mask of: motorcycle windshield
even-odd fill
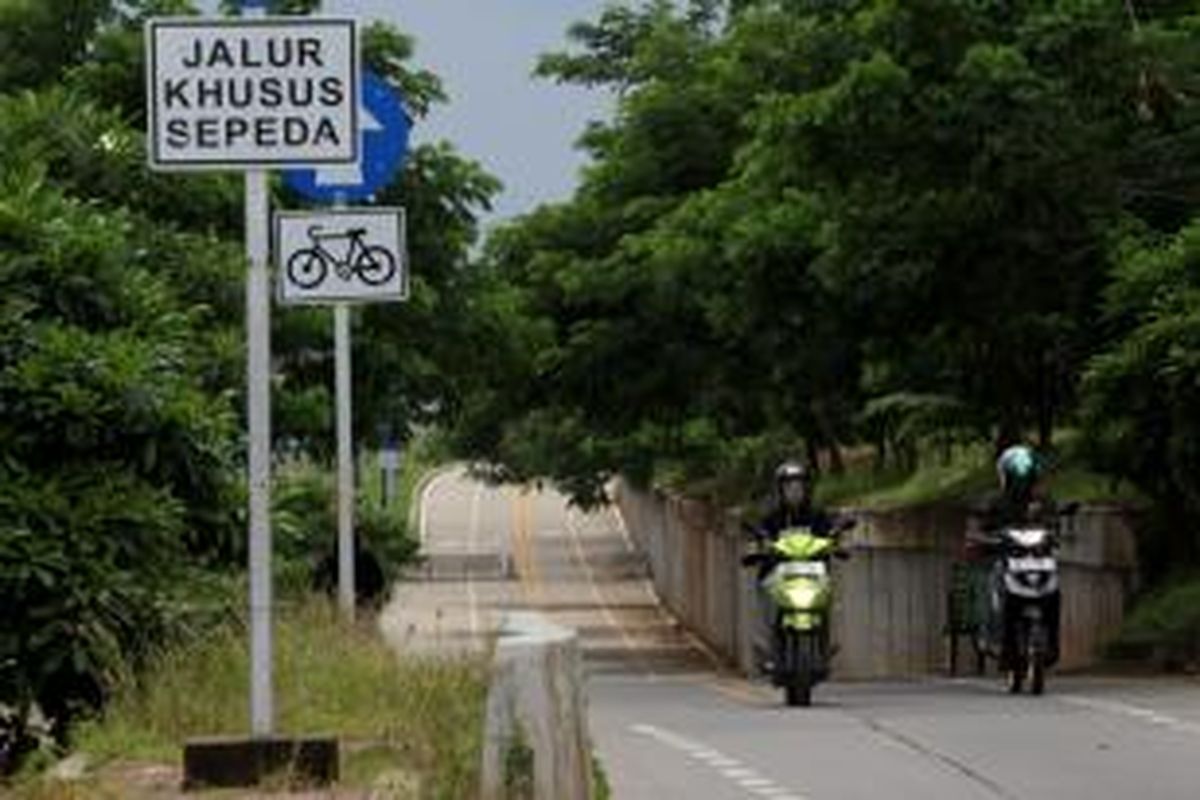
[[[787,529],[782,532],[772,546],[774,553],[788,560],[811,560],[827,556],[831,551],[833,543],[830,539],[814,535],[809,529]]]

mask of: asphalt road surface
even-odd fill
[[[770,687],[728,674],[659,608],[640,559],[614,509],[585,515],[553,492],[489,487],[451,470],[430,481],[422,492],[420,518],[428,564],[421,580],[402,584],[384,618],[389,635],[442,647],[478,644],[506,608],[531,608],[579,631],[587,665],[590,726],[617,800],[697,799],[838,800],[889,798],[932,800],[1200,800],[1200,682],[1052,676],[1045,697],[1008,696],[996,681],[939,679],[886,683],[828,683],[817,688],[813,708],[788,709]]]

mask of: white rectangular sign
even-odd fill
[[[359,155],[359,48],[355,21],[323,18],[210,20],[189,18],[149,20],[146,27],[147,53],[149,162],[154,169],[226,169],[356,162]]]
[[[279,212],[275,218],[275,247],[280,296],[283,303],[315,303],[400,301],[408,298],[408,287],[404,209],[371,208],[304,212]]]

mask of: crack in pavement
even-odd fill
[[[876,718],[851,714],[847,714],[852,718],[876,734],[905,748],[923,757],[934,761],[965,777],[994,796],[1003,800],[1020,800],[1019,796],[1015,795],[1002,785],[962,761],[894,728],[888,726]]]

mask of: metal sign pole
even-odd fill
[[[272,732],[272,679],[271,617],[272,609],[270,497],[271,466],[270,397],[270,297],[268,264],[269,248],[269,201],[266,171],[251,171],[246,174],[246,241],[249,264],[246,300],[248,352],[249,497],[250,604],[251,624],[251,705],[252,730],[255,735],[266,736]]]
[[[348,619],[353,619],[355,611],[354,517],[355,499],[352,430],[352,380],[350,309],[347,303],[337,303],[334,307],[335,366],[336,380],[338,487],[338,596],[341,609]]]
[[[267,171],[251,170],[245,175],[245,224],[246,250],[249,263],[246,298],[248,351],[249,511],[251,661],[251,725],[253,736],[267,737],[273,733],[272,638],[272,606],[270,493],[271,489],[270,367],[270,306],[269,247],[270,204]],[[260,6],[249,6],[246,16],[265,16],[265,9]]]

